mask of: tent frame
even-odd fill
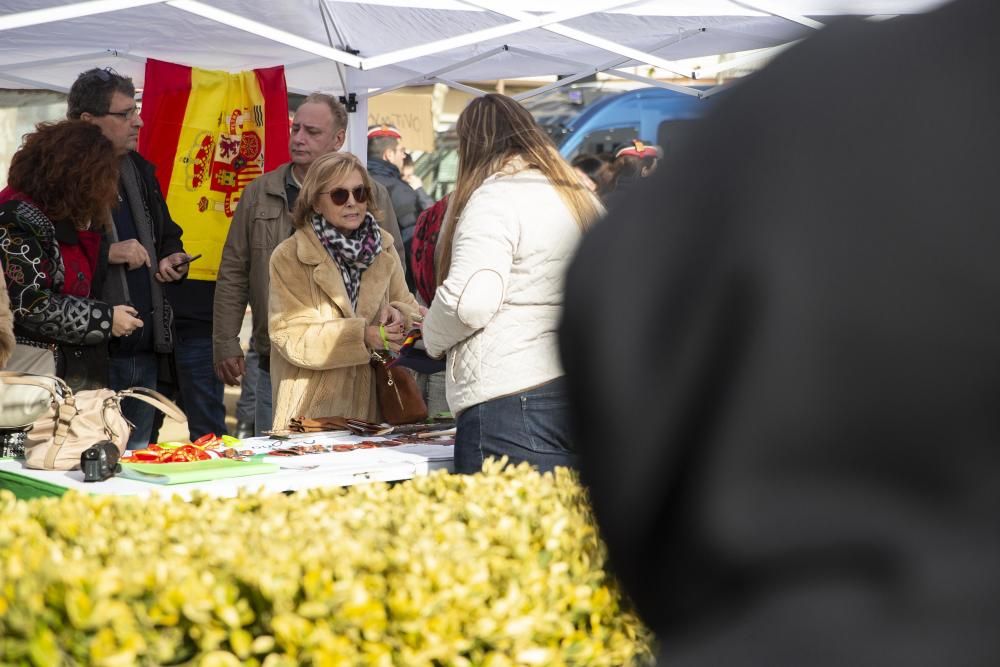
[[[573,73],[541,88],[514,96],[519,100],[554,90],[599,72],[701,98],[712,96],[730,84],[723,84],[706,90],[665,82],[621,69],[626,66],[648,66],[672,72],[686,79],[709,78],[729,70],[770,57],[797,43],[798,39],[770,47],[694,72],[685,72],[682,64],[654,55],[659,49],[706,34],[708,26],[681,31],[643,51],[566,25],[567,20],[637,4],[635,0],[576,0],[570,8],[536,14],[506,7],[504,0],[454,0],[452,4],[510,19],[507,23],[367,57],[351,48],[335,19],[334,0],[317,0],[327,39],[326,45],[196,0],[83,0],[44,9],[30,10],[0,16],[0,32],[15,29],[139,7],[161,4],[313,55],[315,57],[285,65],[289,69],[327,62],[334,63],[344,95],[356,101],[354,112],[367,119],[368,99],[406,86],[439,83],[475,95],[484,95],[483,91],[446,76],[479,61],[508,52],[573,68]],[[409,61],[536,29],[546,31],[617,56],[604,62],[594,64],[504,44],[424,74],[405,66]],[[19,70],[46,64],[66,63],[108,55],[144,63],[145,57],[112,48],[102,51],[4,65],[0,80],[68,93],[67,88],[16,74]],[[772,0],[727,0],[733,5],[818,30],[824,26],[821,22],[783,10]],[[406,76],[399,81],[370,90],[358,80],[359,73],[389,66]],[[363,124],[352,123],[347,145],[363,158],[366,145]],[[311,93],[290,87],[291,92]]]

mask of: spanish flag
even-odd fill
[[[140,133],[139,152],[156,166],[158,179],[172,217],[182,227],[185,251],[192,255],[202,254],[202,259],[190,265],[190,278],[199,280],[215,281],[230,222],[244,187],[258,176],[288,161],[289,122],[286,85],[282,66],[232,74],[189,67],[148,59],[146,65],[141,114],[144,125]]]

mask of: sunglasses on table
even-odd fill
[[[336,188],[330,191],[319,194],[328,194],[335,205],[342,206],[346,204],[350,196],[353,196],[355,202],[361,204],[366,202],[368,198],[368,192],[366,187],[362,185],[349,190],[344,188]]]

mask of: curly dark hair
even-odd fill
[[[120,157],[116,155],[113,144],[103,134],[98,126],[84,121],[73,120],[37,125],[36,131],[25,136],[24,144],[12,157],[8,178],[9,186],[28,196],[53,221],[71,221],[77,229],[83,229],[93,222],[93,228],[98,229],[106,224],[117,197]]]
[[[109,113],[112,97],[116,91],[132,99],[135,95],[135,88],[131,78],[121,75],[111,68],[94,68],[80,74],[72,86],[68,95],[67,104],[68,108],[67,117],[71,119],[79,119],[82,113],[87,112],[97,116],[101,116]]]

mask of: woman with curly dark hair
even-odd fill
[[[126,335],[143,324],[133,307],[125,305],[112,307],[96,298],[107,270],[108,243],[104,234],[117,193],[119,160],[110,141],[104,137],[98,126],[82,121],[68,121],[39,125],[12,158],[7,187],[0,192],[0,248],[4,257],[4,275],[14,319],[16,346],[7,370],[55,373],[76,390],[107,386],[107,350],[110,337]]]

